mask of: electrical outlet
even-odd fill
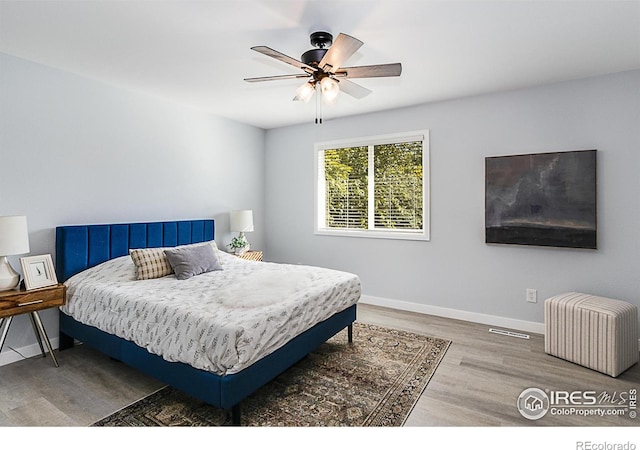
[[[526,298],[527,302],[533,303],[537,303],[537,290],[528,288],[526,290]]]

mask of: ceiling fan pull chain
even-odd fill
[[[319,124],[322,124],[323,117],[322,110],[322,103],[323,105],[322,96],[322,91],[319,86],[318,89],[318,94],[317,98],[319,110]]]
[[[318,84],[316,84],[316,116],[315,123],[318,124],[322,124],[322,100],[321,98],[322,92]]]

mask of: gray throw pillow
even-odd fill
[[[165,249],[165,254],[178,279],[185,280],[200,274],[217,270],[223,270],[218,257],[212,246],[208,244],[204,244],[199,246],[188,246],[179,248]]]

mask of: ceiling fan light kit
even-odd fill
[[[320,81],[320,85],[322,93],[323,98],[326,102],[330,103],[334,102],[339,92],[338,82],[331,77],[327,76]]]
[[[341,91],[357,99],[361,99],[371,93],[370,90],[348,80],[350,78],[363,78],[400,76],[402,68],[400,63],[352,67],[342,67],[342,64],[362,46],[363,42],[346,34],[340,33],[334,41],[333,37],[330,33],[323,31],[318,31],[310,34],[310,42],[315,48],[303,53],[300,60],[291,57],[265,46],[256,46],[251,49],[302,70],[304,73],[297,74],[250,78],[244,78],[248,82],[257,82],[290,79],[306,78],[305,83],[297,88],[294,100],[307,103],[317,89],[324,102],[333,103],[339,92]],[[319,109],[316,105],[316,123],[322,123],[322,117],[318,118]]]
[[[299,87],[296,91],[296,97],[293,99],[296,100],[297,99],[305,103],[308,103],[312,96],[315,91],[315,87],[313,83],[309,82],[305,82],[304,84]]]

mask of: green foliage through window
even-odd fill
[[[326,226],[330,228],[355,228],[366,229],[368,225],[368,214],[367,210],[368,196],[367,176],[368,158],[367,147],[350,147],[338,149],[325,150],[324,155],[326,210]]]
[[[423,140],[405,142],[325,149],[320,151],[319,157],[320,169],[319,174],[322,178],[319,186],[324,192],[324,223],[319,227],[333,229],[422,231],[424,227],[424,207]]]
[[[422,142],[410,142],[406,143],[381,145],[374,146],[374,160],[375,176],[374,180],[375,192],[375,228],[409,229],[422,230],[423,206]]]

